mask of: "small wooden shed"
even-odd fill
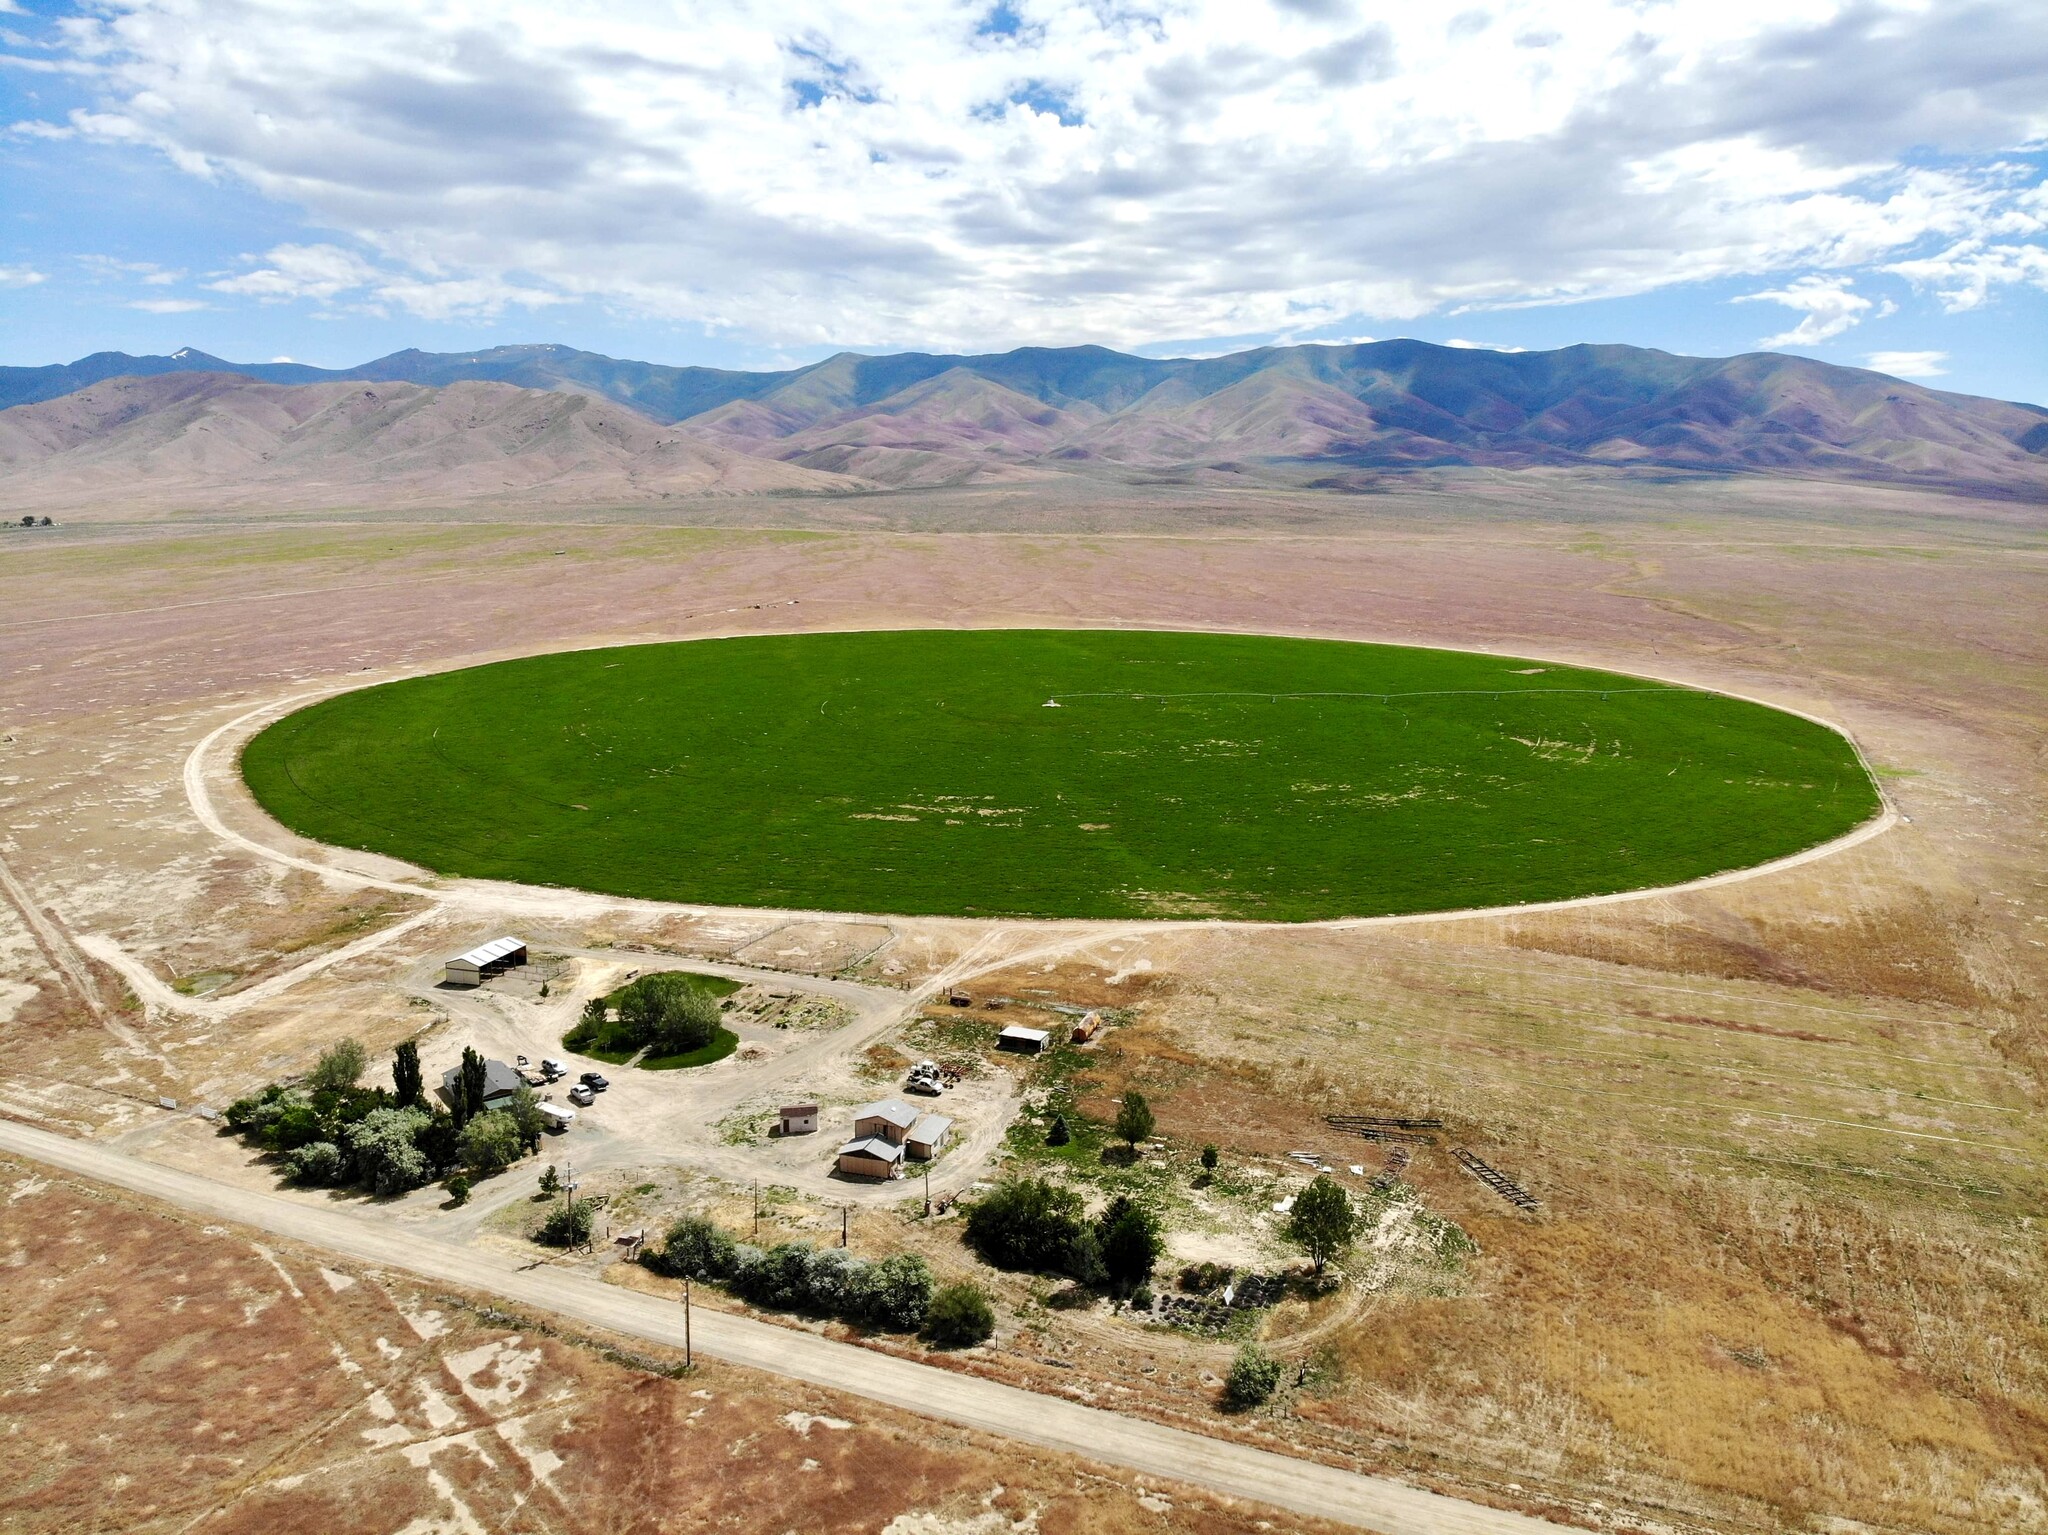
[[[815,1133],[818,1128],[819,1105],[814,1104],[783,1105],[779,1111],[779,1132],[783,1137]]]

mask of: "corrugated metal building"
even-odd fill
[[[485,979],[506,969],[526,964],[528,955],[526,943],[514,937],[504,936],[490,941],[445,962],[442,980],[443,984],[461,986],[478,986]]]

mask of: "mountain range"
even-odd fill
[[[0,368],[0,503],[40,507],[100,491],[311,502],[541,496],[581,501],[714,493],[834,492],[1080,477],[1369,489],[1407,471],[1462,468],[1738,473],[1874,481],[2048,501],[2048,410],[1924,388],[1877,373],[1768,352],[1711,360],[1611,344],[1517,354],[1390,341],[1263,348],[1205,359],[1146,359],[1096,347],[1032,348],[979,356],[842,354],[800,369],[757,373],[623,361],[555,345],[506,346],[473,353],[400,352],[353,369],[325,370],[294,363],[238,365],[188,349],[155,358],[105,352],[49,368]]]

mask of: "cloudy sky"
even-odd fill
[[[1477,0],[1469,6],[1346,0],[906,0],[884,6],[815,0],[0,0],[0,363],[42,363],[105,348],[349,363],[411,344],[438,351],[543,339],[659,361],[774,367],[848,348],[967,350],[1094,342],[1158,354],[1220,351],[1269,342],[1404,336],[1511,348],[1613,340],[1710,355],[1772,347],[2003,396],[2048,401],[2048,0]]]

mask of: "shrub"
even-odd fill
[[[900,1253],[866,1266],[861,1275],[858,1316],[849,1318],[883,1331],[915,1332],[925,1325],[935,1286],[927,1263],[919,1254]]]
[[[1041,1179],[1008,1178],[968,1209],[964,1238],[983,1260],[998,1268],[1045,1273],[1068,1273],[1081,1277],[1094,1266],[1094,1242],[1083,1221],[1083,1202],[1076,1192]]]
[[[1151,1211],[1123,1196],[1117,1196],[1104,1211],[1095,1229],[1103,1271],[1112,1282],[1125,1289],[1147,1282],[1164,1248],[1159,1219]]]
[[[1281,1365],[1255,1342],[1245,1342],[1238,1351],[1226,1382],[1226,1398],[1231,1406],[1241,1409],[1257,1406],[1269,1400],[1278,1387],[1281,1379]]]
[[[358,1179],[380,1195],[398,1194],[423,1185],[429,1180],[429,1163],[416,1142],[420,1132],[431,1123],[431,1116],[421,1109],[379,1108],[345,1130],[346,1147]]]
[[[1139,1285],[1132,1295],[1130,1303],[1134,1309],[1142,1311],[1151,1311],[1155,1303],[1155,1296],[1150,1283]]]
[[[812,1299],[810,1281],[814,1250],[808,1242],[793,1241],[777,1245],[764,1253],[740,1275],[735,1275],[735,1288],[745,1299],[772,1309],[798,1311],[811,1309]]]
[[[277,1100],[268,1107],[256,1130],[256,1138],[268,1149],[278,1152],[289,1152],[326,1137],[327,1127],[314,1106],[301,1095],[293,1093]]]
[[[1071,1135],[1063,1115],[1056,1115],[1047,1134],[1045,1144],[1050,1147],[1059,1147],[1069,1144]]]
[[[1204,1261],[1183,1267],[1179,1280],[1181,1289],[1193,1293],[1206,1294],[1215,1290],[1230,1280],[1235,1275],[1232,1268],[1220,1266],[1212,1261]]]
[[[284,1160],[285,1175],[290,1181],[307,1186],[332,1186],[343,1180],[344,1160],[340,1147],[330,1141],[314,1141],[301,1146],[288,1154]]]
[[[765,1251],[754,1244],[742,1242],[734,1242],[731,1247],[731,1255],[724,1278],[736,1293],[746,1294],[753,1283],[753,1272],[765,1259]]]
[[[994,1312],[985,1293],[976,1284],[962,1282],[940,1288],[931,1298],[923,1334],[939,1347],[971,1347],[984,1342],[993,1335],[995,1324]]]
[[[465,1175],[457,1174],[449,1179],[446,1186],[452,1204],[459,1208],[467,1203],[471,1194],[471,1183]]]
[[[257,1093],[234,1101],[223,1111],[223,1121],[228,1128],[238,1133],[255,1132],[279,1110],[275,1107],[287,1094],[287,1089],[273,1082]]]
[[[1203,1146],[1200,1156],[1201,1165],[1205,1171],[1213,1172],[1219,1166],[1220,1156],[1218,1148],[1213,1144]]]
[[[1120,1104],[1115,1125],[1115,1133],[1127,1142],[1135,1153],[1136,1143],[1151,1136],[1155,1126],[1154,1116],[1142,1094],[1134,1088],[1125,1093]]]
[[[856,1317],[863,1293],[865,1262],[844,1248],[829,1248],[813,1255],[809,1274],[810,1308],[822,1314],[840,1317]]]
[[[343,1037],[322,1054],[305,1081],[308,1092],[339,1091],[355,1086],[368,1063],[368,1052],[361,1042],[352,1037]]]
[[[461,1157],[466,1166],[476,1173],[496,1172],[517,1159],[523,1149],[519,1126],[513,1114],[504,1110],[490,1110],[474,1117],[462,1129],[459,1140]]]
[[[649,1266],[670,1276],[700,1279],[723,1279],[734,1271],[736,1245],[731,1237],[706,1218],[692,1215],[683,1217],[669,1227],[659,1259],[649,1259]]]
[[[535,1240],[547,1245],[564,1248],[582,1245],[588,1242],[593,1224],[592,1207],[587,1203],[566,1205],[551,1212],[535,1233]]]

